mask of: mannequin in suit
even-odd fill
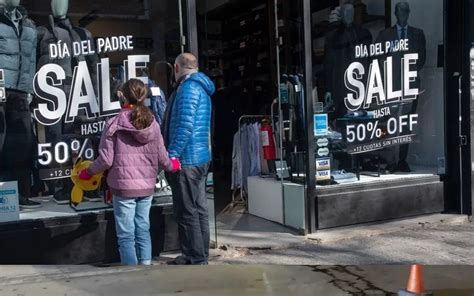
[[[397,19],[397,23],[393,27],[383,30],[379,35],[378,42],[394,41],[404,39],[408,39],[408,51],[388,53],[388,56],[393,56],[393,85],[394,89],[401,89],[401,62],[404,55],[408,53],[418,53],[419,57],[416,65],[416,69],[419,73],[425,65],[426,57],[426,40],[423,30],[413,27],[408,24],[410,13],[410,7],[408,3],[403,1],[396,4],[395,9],[395,15]],[[403,144],[400,148],[398,163],[395,164],[391,169],[392,172],[410,172],[411,170],[406,160],[408,155],[409,144]],[[414,114],[417,110],[418,98],[414,98],[410,103],[406,103],[401,106],[403,114]],[[411,83],[411,88],[417,88],[421,90],[421,83],[419,75],[416,80]]]
[[[401,59],[405,53],[419,53],[419,58],[417,64],[417,70],[421,72],[426,60],[426,42],[423,30],[413,27],[408,24],[408,20],[410,15],[410,5],[406,2],[398,2],[395,7],[395,15],[397,19],[397,23],[392,27],[386,29],[380,32],[378,39],[379,42],[394,41],[402,39],[409,39],[409,50],[407,51],[392,53],[391,56]],[[396,82],[400,85],[400,81],[393,81]],[[400,60],[394,62],[396,65]]]

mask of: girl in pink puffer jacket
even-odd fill
[[[131,79],[124,85],[122,93],[126,100],[123,110],[108,122],[102,135],[99,150],[99,156],[89,168],[81,172],[79,178],[89,180],[91,176],[108,170],[107,183],[113,195],[115,222],[121,260],[123,265],[151,265],[151,246],[149,214],[157,176],[159,169],[174,172],[180,169],[179,160],[169,158],[168,153],[165,148],[160,128],[151,112],[144,104],[148,91],[144,83],[137,79]]]

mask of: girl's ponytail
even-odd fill
[[[148,90],[144,83],[140,80],[136,79],[131,79],[127,81],[123,87],[123,93],[129,104],[133,105],[131,116],[131,120],[132,124],[135,128],[139,130],[144,129],[150,126],[155,119],[152,113],[149,108],[145,106],[145,100],[148,94]]]

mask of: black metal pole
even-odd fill
[[[471,100],[474,100],[474,79],[472,74],[474,74],[474,68],[472,64],[470,64],[471,69],[472,67],[472,72],[470,76],[471,82],[467,85],[471,86],[469,94],[471,94],[471,97],[467,99],[470,105],[470,125],[469,123],[470,131],[468,134],[470,138],[469,144],[470,156],[470,162],[474,161],[474,114],[474,105]],[[470,46],[471,48],[470,53],[470,57],[472,53],[472,61],[474,61],[474,6],[474,1],[469,1],[469,6],[470,6],[468,11],[470,15],[469,19],[470,21],[468,30],[471,36],[470,41]],[[471,178],[469,178],[469,184],[467,189],[467,193],[470,197],[468,201],[471,205],[466,206],[468,207],[471,218],[474,216],[474,186],[473,188],[474,180],[474,172],[471,166]]]
[[[311,14],[311,0],[302,0],[303,23],[304,37],[304,64],[305,89],[306,99],[306,120],[307,124],[306,137],[307,161],[306,168],[306,179],[307,189],[305,201],[307,217],[307,231],[310,233],[316,232],[318,225],[318,210],[316,192],[316,185],[315,174],[316,166],[315,161],[314,136],[313,125],[314,127],[313,108],[313,101],[312,97],[313,89],[312,53]]]
[[[187,47],[186,51],[187,51],[195,55],[196,57],[199,56],[198,51],[198,42],[197,21],[197,17],[196,0],[186,0],[186,13],[187,19],[186,17],[187,23],[186,21],[187,30],[186,34],[187,38]]]

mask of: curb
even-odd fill
[[[0,277],[0,287],[5,286],[14,285],[18,285],[26,283],[30,284],[33,283],[37,283],[45,281],[49,281],[62,280],[68,281],[76,278],[97,276],[97,275],[120,274],[131,272],[144,271],[153,268],[149,266],[145,267],[126,267],[122,266],[118,267],[103,268],[99,267],[93,267],[91,266],[89,270],[76,270],[74,265],[68,271],[63,265],[60,271],[60,269],[43,274],[14,274],[14,270],[12,270],[12,276]]]

